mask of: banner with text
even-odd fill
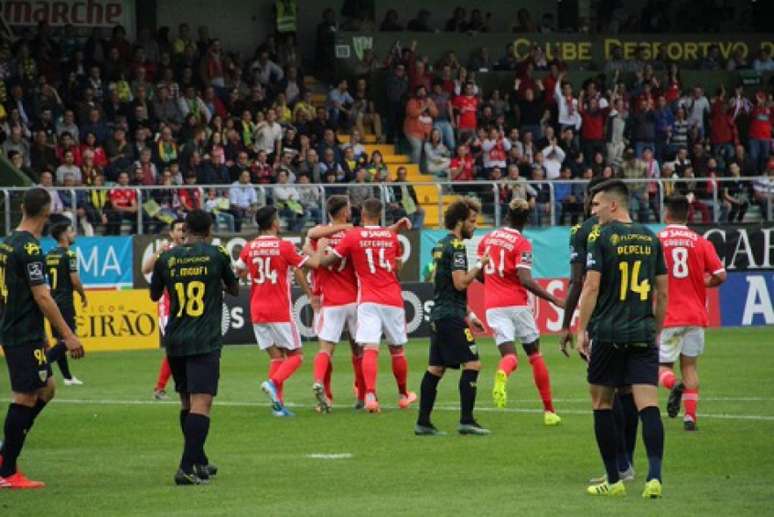
[[[728,225],[691,225],[692,229],[712,242],[728,271],[746,271],[769,270],[774,269],[774,223],[769,222],[760,224]]]
[[[150,300],[148,290],[127,289],[120,292],[104,290],[87,290],[88,306],[83,308],[77,295],[75,300],[76,310],[76,333],[82,341],[86,351],[108,351],[158,348],[160,343],[157,313],[157,305]],[[46,321],[47,331],[50,336],[50,327]]]
[[[66,25],[72,25],[79,34],[86,35],[89,29],[97,27],[111,29],[117,25],[122,25],[126,30],[131,41],[134,34],[135,4],[134,0],[3,0],[0,3],[0,11],[6,23],[11,26],[26,27],[35,26],[41,21],[45,21],[52,27],[62,27]]]
[[[96,288],[110,288],[131,287],[133,283],[133,260],[132,237],[78,237],[73,247],[77,254],[81,280],[85,287]],[[42,250],[46,253],[57,246],[53,238],[48,237],[41,239]]]

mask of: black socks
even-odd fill
[[[3,463],[0,469],[0,477],[8,477],[16,473],[16,461],[21,452],[27,434],[32,426],[36,414],[34,408],[12,403],[10,403],[4,426]]]
[[[459,383],[459,387],[461,410],[461,415],[460,422],[466,424],[474,422],[473,411],[475,403],[477,388],[477,379],[479,374],[478,370],[474,370],[464,369],[461,374]]]
[[[664,431],[659,408],[656,406],[651,406],[643,409],[639,414],[643,425],[642,434],[646,449],[649,463],[649,470],[647,480],[656,479],[661,480],[661,466],[664,448]]]
[[[620,478],[618,468],[616,457],[616,445],[617,437],[615,421],[612,409],[603,409],[601,410],[594,410],[594,428],[599,450],[606,470],[608,482],[611,484],[618,482]]]
[[[420,425],[429,426],[431,425],[430,416],[432,412],[437,393],[437,386],[441,378],[426,371],[421,383],[419,416],[417,423]]]
[[[626,444],[627,455],[629,464],[633,466],[633,456],[637,440],[637,431],[639,420],[639,414],[632,393],[626,393],[618,396],[624,416],[624,422],[623,433]]]
[[[66,347],[62,341],[59,341],[55,346],[50,348],[46,354],[48,363],[57,363],[64,379],[72,379],[72,375],[69,366]]]
[[[194,464],[202,465],[206,464],[206,457],[204,453],[204,445],[209,429],[210,421],[209,417],[202,415],[193,413],[189,413],[185,419],[184,432],[185,440],[184,445],[184,449],[180,467],[185,473],[192,473]]]

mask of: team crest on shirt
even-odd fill
[[[463,249],[465,248],[465,244],[461,241],[459,239],[455,239],[451,241],[451,245],[456,249]]]
[[[47,378],[48,378],[48,374],[47,370],[39,370],[38,373],[41,382],[46,382]]]
[[[368,232],[367,230],[363,230],[362,232],[361,230],[361,237],[363,238],[367,238],[368,236]]]
[[[41,253],[41,250],[39,245],[32,242],[29,242],[24,245],[24,248],[28,255],[36,255]]]
[[[224,246],[220,245],[217,246],[218,251],[228,258],[230,258],[230,256],[228,252]]]
[[[173,257],[170,257],[167,262],[168,266],[170,269],[174,267],[176,263],[176,259],[173,255]]]
[[[610,241],[613,246],[617,246],[620,241],[620,238],[618,234],[612,234],[610,238]]]
[[[587,242],[595,242],[598,238],[600,235],[600,229],[599,225],[594,225],[589,235],[588,234]]]

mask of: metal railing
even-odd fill
[[[383,202],[382,223],[387,224],[388,203],[397,202],[392,189],[406,186],[435,188],[437,193],[437,220],[442,224],[445,205],[445,194],[472,195],[481,201],[484,213],[496,227],[502,225],[503,205],[508,205],[509,199],[501,199],[505,189],[510,189],[516,182],[506,179],[496,181],[391,183],[361,184],[326,184],[252,185],[256,191],[259,207],[271,201],[276,204],[274,189],[291,186],[299,191],[303,189],[315,189],[319,200],[320,223],[327,223],[326,198],[329,192],[347,193],[350,188],[367,186],[371,188],[373,196],[378,198]],[[759,178],[719,178],[622,180],[630,186],[638,203],[645,202],[648,219],[653,211],[653,222],[663,222],[664,200],[671,191],[680,190],[680,184],[695,184],[701,195],[696,199],[711,209],[711,221],[717,223],[723,210],[723,186],[736,181],[747,185],[748,192],[753,196],[753,184]],[[77,192],[108,191],[115,189],[131,189],[137,194],[136,228],[140,235],[145,225],[158,221],[148,216],[143,208],[144,200],[151,199],[154,191],[173,191],[177,194],[183,190],[198,189],[203,207],[209,189],[227,193],[234,185],[229,184],[213,185],[138,186],[72,187],[50,187],[49,191],[70,192],[70,204],[62,210],[73,219],[79,208]],[[536,203],[543,210],[548,203],[548,222],[550,226],[556,225],[561,214],[557,200],[557,187],[561,185],[586,186],[587,180],[546,180],[540,181],[518,180],[519,186],[548,190],[548,201]],[[15,220],[20,219],[20,213],[14,215],[12,207],[29,188],[25,187],[2,187],[5,235],[10,232]],[[760,218],[767,221],[774,221],[774,199],[770,197]],[[429,210],[429,205],[423,196],[417,195],[419,203]],[[708,181],[715,188],[707,189]],[[649,185],[655,185],[655,191],[649,189]],[[771,184],[774,179],[764,178]],[[644,199],[637,198],[644,192]],[[751,196],[750,206],[755,204]]]

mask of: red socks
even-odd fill
[[[270,362],[268,375],[269,379],[273,379],[274,376],[282,364],[283,359],[271,359]],[[278,384],[275,381],[275,388],[276,386],[278,396],[281,401],[284,400],[283,395],[283,387],[282,383]]]
[[[403,351],[391,355],[392,363],[392,369],[398,388],[399,393],[402,395],[407,395],[407,381],[408,365]]]
[[[699,397],[699,388],[693,389],[686,388],[683,393],[682,398],[684,409],[684,416],[694,422],[698,421],[696,413]]]
[[[676,376],[672,370],[664,369],[659,376],[659,384],[670,391],[674,386],[676,382]]]
[[[379,350],[376,348],[365,348],[363,352],[362,369],[366,391],[366,393],[375,393],[376,389],[377,376],[378,372],[378,360]]]
[[[300,354],[294,354],[296,355],[287,356],[284,361],[283,360],[275,372],[270,378],[275,385],[278,386],[282,384],[300,367],[304,357]]]
[[[326,375],[331,364],[331,357],[328,352],[320,351],[315,357],[313,362],[314,374],[314,382],[317,383],[324,384]]]
[[[325,374],[323,384],[325,393],[329,400],[333,401],[333,397],[331,385],[332,370],[333,370],[332,362],[329,362],[329,364]]]
[[[498,366],[498,370],[502,370],[508,376],[517,369],[518,365],[518,357],[514,354],[507,354],[501,358]]]
[[[165,389],[169,379],[171,375],[171,370],[166,356],[164,356],[162,360],[158,377],[156,385],[154,390],[160,391]]]
[[[355,381],[355,385],[357,392],[357,400],[363,401],[365,397],[365,380],[363,374],[362,366],[363,358],[362,356],[352,355],[352,364],[354,373]]]
[[[543,359],[542,354],[536,353],[529,356],[529,361],[532,368],[534,381],[542,399],[545,411],[555,412],[552,402],[551,388],[549,374]]]

